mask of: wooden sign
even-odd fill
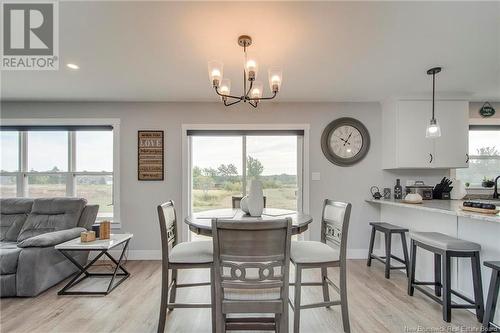
[[[138,131],[138,180],[154,181],[155,180],[164,180],[164,131]]]

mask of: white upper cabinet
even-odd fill
[[[468,137],[468,101],[436,101],[436,118],[441,127],[441,137],[434,139],[429,139],[425,137],[426,128],[429,123],[431,116],[432,102],[427,100],[394,100],[383,103],[382,129],[383,159],[382,165],[384,169],[399,169],[448,168],[467,167]]]

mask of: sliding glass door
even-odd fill
[[[232,207],[232,196],[246,196],[251,180],[256,179],[262,181],[267,207],[294,210],[302,210],[302,195],[301,176],[303,159],[302,154],[303,136],[301,132],[281,131],[188,131],[190,143],[191,161],[190,187],[191,197],[191,212],[197,212]]]

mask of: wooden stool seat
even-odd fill
[[[415,288],[438,303],[442,305],[443,311],[443,320],[447,322],[451,322],[451,308],[468,308],[475,309],[477,318],[479,322],[483,321],[484,308],[481,276],[480,257],[480,245],[475,243],[462,240],[444,234],[433,232],[417,232],[411,234],[411,256],[410,275],[408,281],[408,295],[413,296]],[[466,296],[451,288],[451,258],[471,258],[471,266],[474,290],[474,301]],[[416,257],[417,246],[434,253],[434,271],[435,277],[433,282],[416,281],[415,277]],[[469,304],[452,304],[451,299],[452,293]],[[424,287],[425,286],[434,286],[434,294]]]
[[[368,223],[372,226],[372,230],[369,247],[367,266],[371,266],[371,260],[374,259],[379,261],[385,264],[385,276],[388,280],[390,277],[390,270],[397,269],[405,269],[407,277],[409,273],[409,258],[405,233],[409,231],[409,229],[388,223],[382,222],[372,222]],[[385,256],[378,256],[373,253],[374,240],[376,231],[384,233],[385,241]],[[400,234],[401,237],[404,259],[397,257],[391,253],[391,246],[392,234]],[[403,266],[391,266],[391,258],[405,265]]]
[[[489,289],[487,299],[483,321],[483,328],[485,332],[494,332],[497,328],[493,321],[496,309],[497,302],[499,294],[500,286],[500,261],[489,261],[482,263],[487,267],[491,268],[492,270]]]

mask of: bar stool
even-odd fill
[[[390,279],[390,269],[405,269],[408,277],[409,271],[409,259],[406,240],[405,233],[409,231],[408,229],[387,223],[377,222],[371,222],[372,229],[369,247],[367,266],[371,266],[371,260],[375,259],[385,264],[385,278]],[[373,254],[373,249],[376,230],[385,234],[385,256],[378,256]],[[400,234],[402,244],[404,259],[399,258],[391,253],[391,246],[392,234]],[[391,258],[396,260],[404,264],[404,266],[391,266],[390,262]]]
[[[447,322],[451,322],[451,308],[472,308],[476,310],[476,315],[479,322],[482,322],[484,311],[480,261],[480,254],[481,246],[475,243],[455,238],[441,233],[433,232],[416,232],[411,234],[411,253],[410,276],[408,282],[408,295],[413,296],[415,288],[443,306],[443,320]],[[451,270],[450,272],[451,260],[453,257],[466,257],[471,258],[471,263],[474,292],[474,300],[456,291],[451,289]],[[425,282],[415,280],[415,276],[416,256],[417,246],[434,253],[434,264],[435,282]],[[470,304],[451,304],[451,293],[465,301]],[[422,287],[425,285],[431,285],[435,287],[435,295]],[[443,293],[442,300],[440,297],[442,288]]]
[[[483,323],[484,330],[489,333],[491,327],[491,332],[495,332],[498,327],[493,323],[500,286],[500,261],[490,261],[488,262],[484,262],[484,265],[492,269],[490,284],[488,294],[484,316]]]

